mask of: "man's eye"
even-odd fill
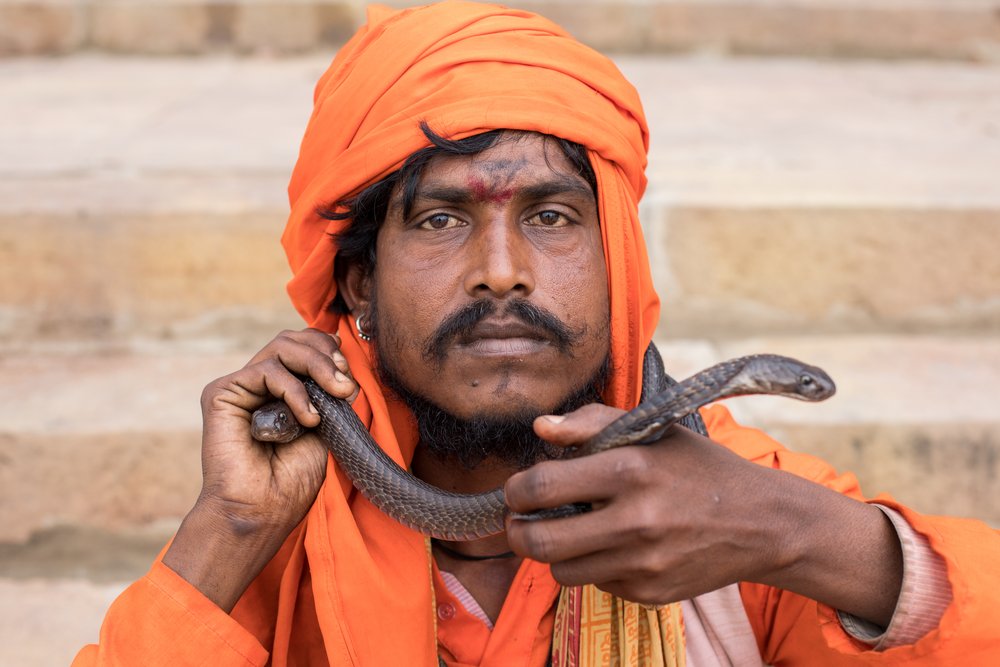
[[[461,224],[459,220],[453,216],[443,213],[439,213],[426,218],[418,227],[425,229],[439,230],[458,226]]]
[[[549,210],[544,210],[528,219],[529,224],[533,224],[548,227],[559,227],[568,225],[570,221],[565,215],[557,211]]]

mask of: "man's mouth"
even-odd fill
[[[566,354],[575,339],[581,336],[583,332],[575,332],[553,314],[523,299],[513,299],[502,306],[495,301],[483,299],[469,304],[446,317],[426,346],[424,353],[427,358],[442,364],[450,348],[484,354],[521,356],[550,347]]]
[[[506,356],[520,356],[539,351],[550,344],[550,339],[544,332],[520,322],[509,320],[507,321],[481,321],[466,334],[457,339],[458,346],[479,354]]]

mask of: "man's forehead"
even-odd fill
[[[482,176],[491,176],[494,178],[511,178],[524,169],[529,165],[529,161],[526,156],[522,155],[503,159],[473,159],[469,164],[469,168],[473,171]]]
[[[404,215],[408,215],[412,205],[418,201],[464,204],[475,203],[504,204],[514,199],[542,199],[552,196],[567,195],[595,202],[595,193],[591,183],[583,177],[579,168],[567,155],[560,143],[551,137],[533,133],[506,133],[494,144],[478,152],[467,155],[457,155],[442,151],[430,158],[419,170],[419,175],[407,184],[406,179],[396,186],[390,207],[402,207]]]
[[[578,181],[580,185],[586,186],[586,182],[572,166],[558,147],[550,149],[540,141],[534,146],[521,146],[522,142],[514,142],[509,146],[499,146],[488,149],[480,154],[466,156],[448,155],[438,156],[427,165],[420,180],[419,190],[432,189],[441,184],[447,183],[452,186],[463,184],[472,189],[480,189],[485,186],[493,188],[541,181],[562,183],[565,188]]]

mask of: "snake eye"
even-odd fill
[[[800,376],[799,381],[800,385],[804,387],[811,387],[815,382],[813,377],[809,375],[805,375]]]

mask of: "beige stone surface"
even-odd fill
[[[31,54],[64,54],[78,49],[86,39],[85,29],[84,10],[78,3],[28,2],[0,2],[0,56]]]
[[[270,333],[300,323],[282,288],[290,273],[277,240],[280,217],[251,215],[215,216],[207,222],[203,215],[141,215],[92,219],[19,219],[32,228],[29,235],[21,225],[0,225],[0,333],[12,345],[38,338],[61,341],[87,339],[103,340],[108,344],[129,339],[224,338],[237,346],[263,342]]]
[[[978,518],[1000,527],[1000,410],[990,389],[1000,383],[1000,339],[994,337],[895,336],[875,336],[754,338],[723,343],[715,347],[719,359],[759,352],[779,353],[823,367],[837,383],[837,395],[820,404],[798,403],[775,397],[734,398],[726,403],[741,423],[759,427],[793,450],[816,455],[841,470],[855,473],[867,495],[887,493],[923,512]]]
[[[36,532],[26,544],[0,543],[0,664],[21,667],[68,665],[83,646],[97,641],[103,618],[112,601],[130,583],[143,575],[176,529],[177,521],[165,521],[153,525],[111,532],[76,527],[63,527]]]
[[[996,506],[1000,493],[1000,425],[996,419],[992,424],[972,423],[902,425],[882,423],[836,425],[821,429],[811,425],[773,423],[766,431],[784,444],[798,451],[814,455],[831,464],[841,473],[850,472],[856,475],[866,496],[886,493],[910,507],[924,513],[979,519],[1000,528],[1000,509]]]
[[[24,541],[33,531],[59,525],[83,525],[114,529],[144,524],[163,518],[180,518],[190,509],[200,489],[200,393],[208,381],[242,368],[252,353],[226,354],[173,350],[167,353],[95,355],[52,354],[29,357],[17,355],[0,358],[0,397],[6,402],[0,432],[0,541]]]
[[[649,47],[650,8],[655,3],[637,2],[606,2],[588,1],[580,2],[552,0],[537,0],[525,2],[510,3],[511,6],[540,14],[558,24],[580,41],[603,52],[640,53]]]
[[[142,577],[176,532],[180,524],[180,517],[170,517],[151,522],[110,529],[78,524],[74,525],[66,524],[37,530],[24,542],[0,541],[0,580],[5,579],[24,581],[35,579],[75,579],[97,584],[113,584],[124,581],[132,581]]]
[[[212,9],[216,36],[214,45],[218,48],[230,47],[239,53],[268,54],[284,56],[309,52],[332,52],[351,37],[359,25],[362,8],[357,2],[332,0],[298,1],[277,0],[273,1],[236,2],[217,3]]]
[[[620,57],[619,63],[645,100],[651,127],[650,184],[641,210],[659,290],[664,296],[664,336],[727,338],[766,332],[995,331],[1000,315],[1000,262],[994,253],[1000,197],[995,175],[1000,168],[1000,67],[923,63],[827,63],[787,60]],[[134,339],[233,338],[238,346],[298,323],[281,290],[289,275],[277,243],[287,210],[285,187],[311,104],[311,90],[328,59],[108,59],[90,56],[61,60],[0,61],[0,146],[0,336],[3,343],[97,341],[120,345]]]
[[[622,53],[659,51],[854,57],[995,60],[1000,56],[1000,24],[997,0],[895,0],[869,3],[847,0],[530,0],[512,5],[551,17],[585,42],[597,48]],[[141,0],[7,0],[14,38],[6,40],[8,53],[47,54],[92,45],[115,52],[177,54],[219,51],[293,53],[340,43],[363,21],[365,0]],[[401,7],[424,4],[424,0],[391,0],[388,4]],[[67,31],[80,36],[70,40],[52,38]]]
[[[210,15],[207,3],[191,2],[137,2],[133,0],[103,0],[90,5],[90,44],[96,48],[115,53],[148,54],[191,54],[203,51],[211,35]]]
[[[664,299],[662,326],[669,335],[731,338],[759,331],[834,331],[855,333],[890,328],[901,331],[1000,330],[1000,255],[995,251],[1000,234],[1000,210],[875,210],[860,208],[815,208],[703,209],[680,207],[666,214],[655,233],[658,280]]]
[[[635,83],[647,112],[650,130],[648,202],[653,209],[674,206],[765,208],[773,206],[887,209],[995,209],[1000,198],[995,176],[1000,168],[1000,67],[918,62],[896,63],[850,63],[799,59],[721,58],[640,58],[623,56],[616,60],[627,78]]]
[[[1000,410],[988,388],[1000,383],[1000,339],[994,337],[908,336],[775,337],[742,339],[691,348],[689,342],[678,348],[666,340],[662,346],[668,369],[679,378],[718,361],[747,354],[774,353],[796,358],[827,370],[838,386],[836,396],[817,404],[764,396],[733,398],[724,403],[740,423],[762,429],[790,449],[816,455],[840,470],[856,473],[866,494],[888,493],[923,512],[978,518],[1000,526],[1000,416]],[[697,359],[698,368],[689,368],[684,359]]]
[[[649,22],[649,46],[653,50],[710,51],[727,53],[890,58],[950,58],[980,60],[994,60],[1000,56],[1000,21],[996,16],[997,3],[982,1],[941,3],[914,1],[873,2],[794,0],[771,0],[755,2],[661,2],[652,4]]]
[[[179,520],[192,508],[201,488],[200,461],[200,439],[196,428],[184,432],[138,431],[123,433],[49,435],[11,434],[7,432],[0,435],[0,455],[5,459],[4,470],[0,472],[3,525],[0,529],[0,541],[24,541],[36,530],[63,525],[86,525],[112,530],[135,526],[166,518]]]
[[[69,665],[76,654],[85,644],[97,642],[101,621],[108,606],[127,584],[123,583],[96,585],[86,581],[66,580],[51,581],[42,579],[23,581],[0,579],[0,664],[16,667],[49,667]]]
[[[651,131],[649,198],[658,205],[826,205],[878,207],[992,208],[1000,199],[993,176],[1000,158],[1000,67],[933,63],[844,63],[807,60],[621,57],[616,60],[644,100]],[[312,88],[330,60],[325,56],[284,60],[209,58],[199,60],[83,57],[61,60],[24,59],[0,62],[0,82],[3,86],[0,169],[7,177],[104,177],[90,205],[126,197],[138,177],[221,176],[272,178],[273,200],[279,203],[312,105]],[[2,208],[25,205],[12,186]],[[109,195],[112,178],[123,178],[130,187]],[[33,206],[59,206],[59,202],[28,201]]]
[[[670,212],[650,235],[657,284],[664,299],[661,325],[665,336],[731,338],[762,332],[957,331],[988,331],[1000,328],[1000,259],[993,249],[1000,234],[1000,211],[928,211],[696,209],[680,208]],[[75,216],[17,216],[17,223],[0,225],[0,335],[6,344],[22,346],[38,340],[63,341],[86,339],[123,344],[133,339],[227,338],[235,346],[262,340],[281,328],[298,327],[300,322],[283,289],[290,274],[276,237],[284,216],[277,210],[264,214],[120,214],[95,218]]]
[[[232,28],[234,43],[239,50],[284,53],[300,53],[313,50],[319,45],[319,37],[322,27],[318,20],[316,3],[276,2],[259,2],[234,5],[235,15]]]
[[[863,424],[887,423],[906,426],[928,424],[994,424],[1000,421],[1000,408],[988,389],[1000,381],[1000,339],[996,336],[942,336],[909,334],[898,336],[872,335],[844,336],[777,336],[740,339],[721,342],[713,347],[717,356],[713,361],[754,353],[769,352],[793,357],[825,369],[837,384],[837,393],[831,400],[815,404],[764,396],[731,400],[733,413],[743,422],[761,425],[769,423],[831,425],[848,423]]]

